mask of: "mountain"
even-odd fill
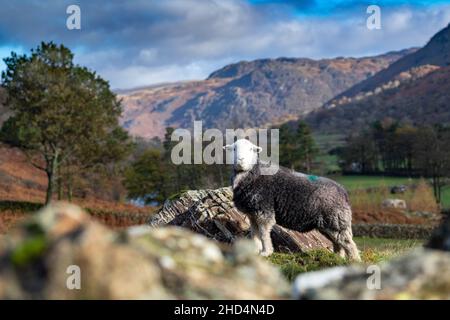
[[[418,125],[425,124],[450,123],[450,25],[432,37],[424,47],[399,59],[388,67],[344,92],[328,102],[322,107],[303,118],[316,130],[322,132],[345,133],[365,127],[377,120],[388,118],[402,122]]]
[[[306,116],[305,121],[318,131],[324,133],[349,133],[366,127],[375,121],[389,118],[414,125],[435,124],[441,124],[450,123],[450,66],[437,68],[427,65],[428,70],[427,74],[414,80],[402,82],[395,88],[387,90],[331,108],[324,108]]]
[[[382,88],[383,86],[392,87],[393,83],[403,72],[407,72],[421,66],[428,65],[443,67],[450,65],[450,23],[448,26],[434,35],[424,47],[414,52],[399,59],[387,68],[379,72],[373,76],[355,85],[349,89],[338,95],[331,101],[326,104],[330,106],[343,104],[354,97],[369,92],[373,92],[378,88]]]
[[[203,120],[203,128],[246,128],[279,123],[304,115],[318,108],[331,98],[384,69],[397,60],[416,50],[410,49],[372,57],[354,58],[340,58],[317,60],[298,58],[263,59],[252,61],[245,61],[229,65],[212,73],[208,78],[202,81],[189,81],[118,92],[124,107],[121,123],[131,134],[146,137],[163,136],[166,126],[192,128],[194,120]]]

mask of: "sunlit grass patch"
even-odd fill
[[[283,274],[289,281],[293,281],[298,274],[336,266],[346,265],[351,262],[335,254],[324,249],[318,249],[309,251],[305,253],[275,253],[268,258],[270,262],[278,266]],[[396,239],[383,239],[377,238],[355,237],[354,239],[360,251],[363,264],[367,265],[372,264],[376,264],[406,253],[411,250],[423,244],[422,240]]]
[[[312,250],[305,253],[274,253],[268,258],[270,262],[280,267],[281,271],[290,282],[300,273],[318,270],[329,267],[346,264],[348,262],[339,256],[324,249],[320,249],[318,250]]]

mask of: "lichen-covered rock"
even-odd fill
[[[401,257],[380,266],[380,289],[375,288],[373,280],[374,271],[361,266],[353,266],[342,269],[328,269],[315,273],[316,279],[328,278],[327,283],[314,284],[304,277],[311,277],[311,274],[301,275],[297,278],[294,284],[294,291],[297,298],[304,299],[450,299],[450,254],[446,252],[421,248]]]
[[[285,298],[289,293],[289,287],[277,269],[262,259],[249,253],[254,251],[254,247],[248,248],[248,243],[238,243],[233,247],[225,246],[221,248],[217,243],[190,231],[175,227],[153,229],[146,226],[135,227],[119,232],[115,232],[94,221],[77,206],[57,203],[45,208],[4,236],[0,249],[0,299],[166,299],[170,298],[195,299],[250,299]],[[79,267],[81,288],[70,290],[67,285],[68,279],[73,275],[68,272],[70,266]]]
[[[150,257],[156,257],[161,270],[162,280],[167,290],[177,298],[190,299],[266,299],[288,297],[290,289],[280,272],[272,265],[255,254],[255,249],[251,241],[238,241],[232,248],[225,246],[219,248],[216,243],[202,236],[181,228],[173,227],[168,227],[151,230],[139,226],[139,229],[131,230],[127,233],[136,235],[130,237],[130,242]]]
[[[295,280],[293,289],[295,297],[302,299],[450,299],[450,216],[437,228],[424,248],[419,248],[406,255],[392,260],[379,266],[379,281],[380,287],[373,286],[377,272],[376,267],[370,270],[361,266],[352,266],[345,268],[340,267],[328,269],[311,274],[301,275]]]
[[[232,243],[237,239],[248,236],[250,224],[248,218],[238,210],[236,208],[233,203],[233,193],[231,187],[227,187],[213,190],[193,190],[185,192],[175,199],[166,201],[163,206],[157,214],[151,216],[149,220],[149,226],[156,227],[166,225],[174,225],[189,229],[221,242]],[[312,249],[322,248],[331,249],[332,246],[330,241],[317,231],[302,233],[286,229],[276,224],[271,235],[275,250],[281,252],[303,252]]]

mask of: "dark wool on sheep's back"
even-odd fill
[[[237,208],[249,216],[257,214],[269,217],[274,213],[277,224],[290,229],[304,232],[316,229],[323,231],[334,231],[338,232],[350,228],[352,218],[348,195],[345,189],[337,183],[327,178],[306,175],[280,166],[278,172],[272,175],[260,175],[261,167],[267,164],[258,163],[249,171],[235,173],[233,189],[234,195],[233,199]]]

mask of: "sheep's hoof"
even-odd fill
[[[266,251],[262,251],[260,254],[261,256],[266,257],[270,256],[273,252]]]

